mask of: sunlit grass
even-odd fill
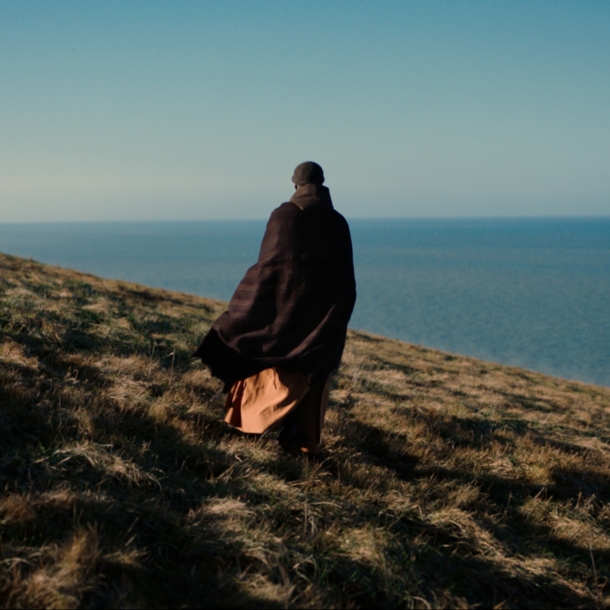
[[[220,384],[189,354],[224,305],[220,302],[98,278],[0,254],[0,485],[0,589],[4,605],[16,607],[223,606],[258,607],[445,607],[468,606],[530,607],[609,606],[610,546],[610,390],[431,350],[358,332],[350,332],[342,369],[334,378],[321,461],[313,463],[281,453],[272,434],[250,439],[223,424]]]

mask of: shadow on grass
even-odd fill
[[[61,389],[69,385],[59,380],[40,393],[31,389],[32,371],[18,366],[12,373],[23,382],[22,388],[13,378],[0,385],[0,401],[5,438],[0,450],[0,487],[13,498],[13,504],[2,504],[1,533],[5,554],[19,555],[24,540],[28,547],[60,547],[79,531],[96,531],[101,546],[91,582],[99,583],[83,593],[79,606],[112,607],[120,597],[122,604],[152,607],[203,606],[281,607],[275,598],[252,594],[236,584],[245,567],[240,538],[212,517],[203,516],[194,523],[191,515],[210,499],[239,495],[243,490],[238,481],[230,481],[234,458],[218,447],[217,441],[227,429],[220,421],[215,428],[211,416],[199,416],[189,423],[204,434],[201,442],[188,442],[176,426],[160,422],[141,410],[122,410],[112,403],[86,405],[92,417],[87,431],[82,434],[77,421],[66,427],[66,414],[72,406],[61,404]],[[13,578],[25,579],[45,564],[44,552],[36,563],[25,558],[16,565]],[[129,567],[103,558],[118,557],[127,550],[133,550],[141,560]],[[86,370],[81,377],[93,385],[105,383],[96,370]],[[24,499],[15,510],[14,498]],[[205,433],[214,437],[205,443]]]
[[[568,564],[593,591],[597,588],[596,578],[603,582],[610,579],[609,565],[610,553],[604,549],[591,549],[587,540],[576,542],[559,536],[551,524],[532,517],[523,507],[533,498],[564,501],[566,510],[589,497],[597,501],[600,508],[607,502],[607,481],[594,469],[573,470],[556,468],[552,473],[555,485],[530,484],[506,477],[424,464],[415,456],[409,453],[409,445],[404,435],[392,434],[355,420],[348,420],[347,435],[354,441],[362,461],[381,464],[405,482],[432,479],[437,490],[454,489],[458,486],[476,486],[485,499],[462,507],[477,524],[495,538],[498,548],[504,548],[510,561],[487,553],[455,523],[433,524],[423,518],[398,516],[392,528],[393,533],[407,551],[417,559],[415,563],[424,589],[431,591],[450,590],[453,596],[462,597],[471,605],[487,606],[502,602],[515,607],[577,607],[591,605],[591,594],[580,593],[566,585],[563,580],[525,569],[528,556],[533,559],[550,555],[563,564]],[[590,559],[593,552],[597,566],[597,575],[595,579]]]

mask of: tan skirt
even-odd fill
[[[328,401],[329,387],[328,381],[310,386],[304,374],[291,372],[276,368],[268,368],[249,378],[235,382],[228,393],[225,404],[227,411],[225,421],[245,433],[262,433],[281,422],[285,423],[285,429],[282,433],[283,439],[290,438],[291,443],[306,453],[317,453],[319,449],[320,437]]]

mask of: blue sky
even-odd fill
[[[610,4],[607,0],[413,1],[242,1],[70,0],[0,0],[0,222],[26,221],[263,218],[291,194],[290,172],[299,161],[314,159],[323,165],[336,207],[349,217],[609,215],[610,207]]]

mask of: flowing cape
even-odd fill
[[[228,309],[214,323],[194,354],[210,367],[212,374],[224,381],[226,389],[237,380],[246,378],[270,367],[280,367],[305,374],[311,384],[323,379],[339,366],[345,343],[347,327],[356,298],[351,239],[347,221],[333,208],[328,189],[322,186],[309,184],[298,188],[291,200],[274,210],[267,224],[257,263],[249,268],[230,301]]]

